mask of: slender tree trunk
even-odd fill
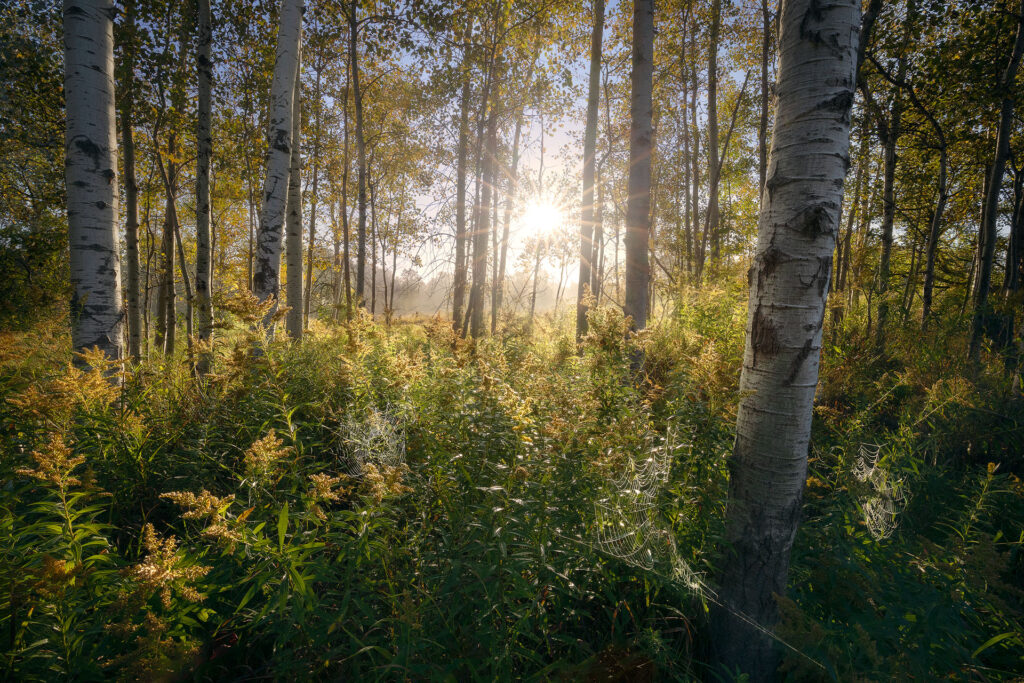
[[[472,255],[473,263],[470,296],[472,312],[470,331],[471,337],[478,338],[484,334],[484,301],[487,271],[489,225],[495,173],[496,132],[497,120],[496,113],[492,107],[487,117],[486,148],[483,157],[481,196],[476,228],[473,235],[473,248]]]
[[[578,282],[576,308],[576,341],[580,341],[587,332],[587,306],[585,299],[589,289],[592,293],[592,273],[595,249],[593,237],[595,208],[596,142],[598,122],[601,62],[605,8],[603,0],[593,0],[593,27],[591,39],[591,53],[583,157],[583,188],[581,210],[579,275]]]
[[[765,196],[760,217],[757,249],[749,275],[750,291],[745,353],[740,386],[740,400],[726,512],[725,551],[718,578],[720,607],[713,612],[713,633],[719,662],[732,673],[740,669],[754,681],[771,680],[778,660],[770,634],[778,615],[776,596],[785,592],[790,552],[798,525],[805,482],[814,393],[817,385],[822,326],[849,151],[850,109],[854,96],[860,0],[842,0],[823,6],[815,0],[787,0],[782,9],[778,95]]]
[[[346,78],[343,93],[344,106],[343,111],[343,159],[341,204],[339,208],[341,214],[343,242],[343,265],[346,308],[346,322],[351,324],[352,316],[352,297],[350,239],[349,215],[348,208],[348,184],[350,161],[348,104],[350,79],[350,69],[346,67]]]
[[[355,116],[355,131],[357,154],[358,196],[357,194],[358,210],[357,239],[356,298],[359,306],[366,306],[365,287],[366,246],[367,240],[366,228],[367,214],[367,176],[366,153],[363,125],[363,106],[358,63],[358,23],[357,19],[358,1],[353,0],[349,6],[350,54],[350,76],[353,93]]]
[[[975,291],[975,305],[969,349],[969,358],[975,362],[979,359],[981,342],[988,321],[993,313],[989,298],[996,241],[999,200],[1006,163],[1010,153],[1010,143],[1017,92],[1014,87],[1016,76],[1024,50],[1024,0],[1021,0],[1017,9],[1018,18],[1016,36],[1009,62],[1000,79],[999,88],[1001,95],[1000,114],[996,135],[996,146],[987,185],[979,234],[979,265]]]
[[[719,157],[717,94],[718,76],[717,72],[721,9],[721,0],[712,0],[711,30],[709,49],[707,106],[709,149],[709,188],[707,232],[711,247],[712,263],[718,262],[720,249],[719,223],[720,225],[719,195],[721,163]]]
[[[538,240],[536,247],[535,259],[532,280],[532,288],[529,321],[529,325],[531,329],[535,318],[539,274],[542,252],[542,243]]]
[[[833,294],[832,319],[832,343],[835,344],[836,336],[844,315],[844,309],[843,305],[844,297],[843,293],[846,287],[846,273],[849,269],[850,249],[850,242],[858,211],[864,176],[864,161],[867,144],[866,134],[861,141],[861,152],[858,162],[853,197],[848,204],[847,217],[847,226],[845,235],[839,242],[836,248],[837,258],[835,282],[830,289]]]
[[[653,149],[652,102],[653,78],[653,49],[654,35],[653,0],[634,0],[632,34],[633,35],[630,109],[631,121],[625,247],[626,251],[626,287],[624,312],[630,319],[630,328],[635,331],[646,328],[649,304],[648,295],[650,279],[650,269],[648,256],[651,220],[651,156]],[[634,358],[634,365],[639,364],[640,358]]]
[[[314,265],[314,255],[316,232],[316,219],[318,196],[319,155],[321,115],[321,92],[320,83],[322,66],[318,66],[316,71],[315,92],[313,104],[316,108],[316,118],[314,128],[314,141],[312,153],[312,191],[310,211],[306,269],[305,276],[303,313],[303,328],[308,330],[312,287],[312,280]]]
[[[301,34],[300,45],[294,84],[292,120],[293,127],[290,154],[286,223],[285,249],[286,253],[286,289],[288,310],[285,319],[288,337],[294,341],[301,341],[303,329],[303,246],[301,160]]]
[[[211,106],[213,72],[211,58],[212,26],[210,0],[197,0],[198,16],[197,72],[198,80],[197,149],[196,205],[196,246],[195,303],[198,310],[198,339],[203,343],[211,337],[213,323],[212,292],[212,260],[210,174],[212,153]],[[200,355],[198,369],[200,373],[205,373],[209,368],[210,355],[204,351]]]
[[[140,303],[140,265],[138,232],[139,224],[138,199],[139,191],[136,178],[135,149],[133,129],[134,117],[134,101],[136,88],[135,73],[136,40],[135,3],[130,0],[125,3],[125,29],[127,33],[122,66],[124,73],[125,90],[121,99],[121,118],[126,208],[125,232],[126,240],[126,291],[128,334],[128,351],[133,361],[139,362],[142,357],[142,309]]]
[[[180,225],[175,208],[172,214],[172,224],[174,232],[174,241],[177,249],[178,261],[185,293],[186,313],[185,317],[186,329],[186,346],[190,364],[194,365],[193,343],[194,335],[194,294],[188,270],[187,261],[185,257],[184,247],[180,229]]]
[[[1010,237],[1008,244],[1006,262],[1006,277],[1004,283],[1004,293],[1006,297],[1010,297],[1024,286],[1024,170],[1016,169],[1014,174],[1013,193],[1013,210],[1011,224]]]
[[[769,0],[761,0],[762,34],[760,109],[758,132],[758,144],[759,196],[763,194],[766,177],[768,151],[767,146],[770,100],[769,66],[771,62],[772,30]]]
[[[467,277],[466,248],[467,235],[466,224],[466,195],[469,123],[470,75],[467,49],[464,53],[463,76],[460,110],[456,188],[456,224],[455,247],[455,263],[453,287],[453,325],[456,330],[461,330]]]
[[[270,142],[265,173],[253,290],[260,301],[274,300],[276,309],[280,296],[280,265],[283,233],[288,195],[289,169],[291,165],[295,84],[298,70],[303,0],[282,0],[269,113]],[[264,322],[272,335],[269,314]]]
[[[175,350],[176,332],[176,300],[174,272],[175,268],[175,249],[174,222],[176,218],[176,197],[177,165],[172,160],[176,150],[176,135],[172,132],[169,137],[167,146],[168,152],[168,161],[165,168],[159,152],[157,152],[157,162],[164,180],[165,194],[165,205],[163,231],[161,243],[161,268],[158,301],[159,312],[157,330],[157,346],[167,355],[173,355]]]
[[[371,230],[369,238],[371,262],[370,283],[370,296],[369,309],[372,316],[376,316],[377,272],[377,251],[376,247],[377,233],[376,206],[375,183],[368,178],[370,215],[370,222]],[[368,176],[372,177],[368,172]]]
[[[124,359],[123,320],[117,227],[118,211],[113,34],[114,8],[108,0],[64,0],[64,41],[66,113],[65,160],[70,256],[72,350],[80,352],[97,346],[112,361]]]
[[[596,184],[598,197],[595,210],[594,243],[591,288],[595,301],[595,305],[599,306],[601,302],[602,286],[604,274],[604,254],[605,242],[603,224],[604,192],[600,166],[597,170]]]
[[[700,218],[700,207],[699,192],[701,184],[700,163],[700,144],[701,138],[697,110],[697,100],[699,88],[698,72],[695,64],[697,50],[695,38],[694,41],[694,64],[691,68],[692,87],[691,91],[690,110],[692,133],[690,137],[692,144],[692,152],[690,161],[692,168],[692,210],[696,258],[693,281],[698,286],[701,280],[706,258],[706,242],[704,233],[698,235],[698,227],[701,223]]]
[[[938,200],[932,216],[925,252],[925,267],[922,300],[922,332],[926,332],[930,321],[933,298],[935,264],[939,241],[942,229],[942,218],[948,198],[947,180],[948,158],[945,143],[939,148]]]

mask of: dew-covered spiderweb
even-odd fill
[[[367,465],[392,468],[404,465],[406,454],[406,438],[404,424],[400,411],[391,405],[381,409],[372,406],[366,413],[359,416],[350,416],[346,422],[343,432],[343,438],[351,458],[351,467],[354,473],[361,473]]]
[[[651,437],[642,452],[631,457],[625,457],[617,475],[608,480],[605,491],[595,504],[596,520],[593,545],[601,552],[640,569],[667,577],[674,583],[727,611],[743,622],[825,671],[824,665],[749,616],[724,603],[713,589],[690,566],[679,551],[673,534],[661,513],[661,506],[666,502],[661,494],[669,484],[673,456],[686,445],[678,443],[676,430],[670,426],[662,443]]]
[[[863,514],[864,521],[872,537],[877,540],[888,538],[896,530],[898,516],[905,508],[907,497],[904,481],[894,476],[884,464],[881,445],[862,443],[859,449],[857,460],[853,469],[853,475],[859,481],[867,485],[869,491],[862,496],[858,502]]]
[[[678,447],[674,429],[669,429],[666,438],[660,444],[650,437],[642,452],[634,456],[625,456],[617,475],[609,479],[605,490],[595,503],[594,545],[598,550],[623,562],[647,571],[667,572],[670,577],[694,590],[700,590],[702,584],[678,550],[672,531],[666,525],[660,511],[659,499],[669,480],[673,457]]]

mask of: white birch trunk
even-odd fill
[[[770,631],[777,617],[776,595],[784,594],[790,554],[799,519],[806,474],[814,392],[817,385],[822,325],[846,172],[849,164],[850,109],[854,95],[860,0],[789,0],[783,5],[776,115],[756,251],[749,273],[750,290],[745,354],[741,380],[736,442],[730,464],[731,477],[726,515],[726,546],[719,577],[721,609],[715,613],[717,658],[733,672],[739,666],[755,680],[769,679],[776,665],[772,639],[745,621],[749,619]]]
[[[294,87],[292,121],[293,125],[286,222],[286,283],[288,311],[286,315],[286,328],[289,338],[300,341],[303,331],[302,318],[303,296],[303,260],[302,256],[303,238],[302,213],[301,160],[301,67],[297,66]],[[301,66],[301,44],[298,62]]]
[[[649,304],[650,265],[648,257],[651,221],[650,215],[651,193],[651,155],[653,143],[652,108],[653,76],[653,43],[654,37],[653,0],[634,0],[631,88],[631,121],[625,245],[626,255],[626,284],[624,313],[631,318],[631,328],[637,331],[646,327]]]
[[[210,0],[198,0],[198,38],[196,55],[198,82],[197,149],[196,208],[196,256],[195,295],[197,314],[197,333],[200,340],[207,340],[211,336],[213,320],[211,283],[212,278],[210,181],[210,172],[212,152],[211,111],[212,77],[211,47],[212,31]],[[209,360],[205,352],[199,364],[204,371]]]
[[[70,258],[72,348],[75,352],[98,346],[112,360],[123,359],[123,329],[125,316],[122,301],[117,227],[118,205],[113,44],[113,19],[115,11],[110,0],[65,0],[63,10],[65,57],[66,126],[65,155]]]
[[[292,142],[294,81],[297,71],[303,0],[282,0],[269,115],[269,142],[262,200],[255,268],[253,278],[253,292],[262,302],[269,299],[280,300],[280,267],[284,222],[287,201]]]
[[[603,0],[594,0],[593,11],[593,29],[591,39],[591,55],[584,140],[583,189],[581,210],[580,257],[577,298],[576,338],[579,342],[587,332],[587,307],[585,300],[587,289],[591,284],[593,263],[596,250],[593,238],[595,219],[594,193],[596,160],[596,144],[600,81],[601,57],[605,9]]]

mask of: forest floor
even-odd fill
[[[710,677],[705,619],[711,609],[743,348],[744,294],[737,288],[684,293],[674,311],[630,342],[621,315],[604,307],[591,312],[591,333],[578,354],[568,318],[503,323],[498,335],[475,344],[455,339],[446,320],[387,326],[366,320],[313,328],[301,345],[273,342],[253,356],[252,304],[238,300],[221,311],[216,363],[202,382],[192,377],[186,351],[124,372],[122,388],[72,365],[61,319],[0,336],[0,618],[5,679],[201,679],[505,680],[516,679],[685,680]],[[1024,675],[1024,486],[1024,403],[994,356],[981,369],[967,366],[962,332],[955,321],[923,339],[913,322],[892,331],[882,358],[853,310],[824,352],[804,510],[777,637],[785,675],[795,680],[1000,680]],[[629,358],[638,344],[646,354],[643,380],[630,382]]]

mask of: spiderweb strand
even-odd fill
[[[897,527],[897,519],[907,503],[907,495],[903,480],[895,478],[881,463],[882,446],[878,444],[863,444],[859,448],[858,457],[853,469],[854,477],[869,486],[872,492],[862,497],[860,504],[866,526],[875,540],[882,540],[890,537]]]
[[[370,464],[377,466],[397,467],[403,464],[406,458],[406,436],[403,422],[398,413],[393,407],[389,406],[382,410],[372,406],[364,416],[359,418],[353,417],[348,418],[344,435],[344,440],[352,457],[352,468],[355,473],[361,473],[365,465]]]

